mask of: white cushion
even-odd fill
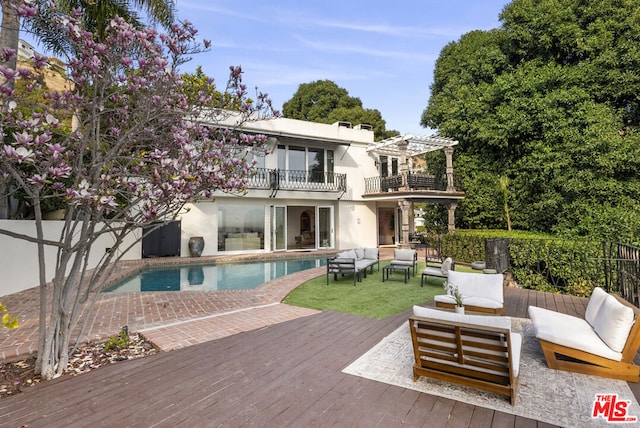
[[[374,260],[378,260],[378,256],[379,252],[378,248],[365,248],[364,251],[364,258],[367,259]]]
[[[522,335],[518,333],[511,332],[509,336],[511,341],[512,361],[513,373],[516,378],[519,373],[519,364],[520,362],[523,339]]]
[[[450,269],[453,262],[452,258],[446,258],[442,264],[441,266],[441,270],[444,275],[447,275]]]
[[[340,253],[336,256],[336,258],[345,259],[357,259],[357,256],[354,250],[348,250]]]
[[[608,295],[601,305],[591,325],[597,334],[613,351],[622,352],[634,321],[634,313],[632,309],[618,301],[614,296]]]
[[[622,354],[613,350],[604,342],[599,337],[588,322],[584,319],[534,306],[529,306],[528,313],[533,325],[536,337],[543,340],[570,348],[579,350],[604,357],[616,361],[621,361]]]
[[[440,268],[428,266],[423,270],[422,274],[425,275],[435,276],[442,277],[447,277],[447,274],[444,274]]]
[[[410,261],[413,263],[414,260],[415,250],[400,250],[396,249],[394,252],[394,261]]]
[[[602,288],[596,287],[593,291],[588,303],[585,314],[585,319],[589,324],[593,325],[594,320],[602,304],[608,295]]]
[[[503,303],[497,301],[492,299],[482,297],[474,296],[468,296],[462,295],[463,306],[473,306],[491,309],[498,309],[503,308]],[[434,301],[444,303],[454,303],[455,305],[455,300],[453,296],[449,294],[445,295],[438,295],[434,296]]]
[[[511,318],[507,316],[493,316],[479,315],[459,314],[454,312],[418,306],[413,306],[413,314],[420,317],[436,319],[447,321],[458,322],[483,326],[511,329]]]
[[[363,259],[365,255],[365,250],[362,248],[357,248],[353,251],[355,251],[356,257],[358,259]]]
[[[365,269],[371,264],[370,261],[366,260],[356,260],[355,263],[356,269],[359,270],[363,270]]]
[[[504,304],[503,285],[503,274],[487,274],[464,272],[451,270],[448,274],[448,283],[458,287],[459,292],[464,296],[482,297],[488,299]]]

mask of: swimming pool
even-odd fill
[[[252,289],[266,282],[281,276],[317,267],[326,265],[326,258],[321,259],[293,259],[235,263],[205,264],[192,264],[150,267],[144,269],[133,275],[106,288],[103,292],[144,292],[167,291],[206,291]]]

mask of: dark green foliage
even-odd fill
[[[456,148],[455,167],[466,195],[456,212],[458,226],[478,228],[507,228],[498,182],[501,175],[509,179],[508,205],[513,228],[551,232],[570,237],[590,237],[634,243],[640,242],[640,201],[637,196],[640,189],[640,97],[640,9],[634,0],[588,2],[569,0],[515,0],[503,9],[501,28],[490,31],[472,31],[443,49],[436,64],[431,96],[421,123],[461,142]]]
[[[459,264],[486,260],[485,243],[487,239],[502,238],[509,238],[509,259],[513,278],[519,286],[531,289],[582,296],[589,296],[595,286],[605,286],[603,259],[611,256],[605,255],[602,242],[587,240],[569,240],[553,238],[546,235],[520,231],[483,230],[459,231],[442,235],[432,234],[422,234],[419,239],[430,248],[436,248],[441,245],[442,257],[451,257]]]
[[[320,80],[315,82],[300,84],[298,89],[291,99],[283,104],[283,117],[321,123],[334,123],[340,121],[350,122],[352,125],[367,124],[373,127],[376,140],[384,139],[399,134],[395,131],[386,130],[386,123],[382,118],[381,113],[375,109],[364,109],[361,99],[349,96],[346,89],[340,87],[331,80]]]
[[[598,241],[547,239],[516,239],[511,240],[509,248],[510,252],[511,269],[515,280],[521,287],[545,291],[549,291],[582,296],[589,296],[594,287],[604,285],[604,272],[600,269],[602,262],[602,244]]]

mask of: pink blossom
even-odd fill
[[[11,80],[15,78],[18,74],[18,72],[12,69],[0,66],[0,74],[2,74],[6,80]]]
[[[8,61],[16,55],[16,50],[8,47],[4,47],[0,48],[0,56],[4,61]]]
[[[38,69],[41,69],[47,66],[48,61],[47,57],[41,55],[36,53],[33,58],[34,67]]]
[[[53,166],[48,169],[48,173],[52,176],[56,178],[65,178],[69,177],[71,172],[72,172],[72,168],[68,165],[61,165],[59,166],[53,167]]]
[[[13,146],[8,145],[4,145],[3,148],[4,153],[7,158],[11,158],[16,157],[16,152]]]
[[[20,133],[13,133],[13,135],[15,139],[17,144],[23,145],[27,145],[31,143],[33,140],[33,135],[30,134],[26,131],[24,131]]]
[[[46,181],[46,175],[44,175],[36,174],[29,179],[30,182],[37,185],[41,185],[45,183]]]
[[[65,149],[58,143],[54,143],[56,144],[47,144],[47,146],[52,154],[52,158],[54,159],[58,159]]]
[[[15,151],[15,156],[18,160],[19,163],[26,162],[24,161],[33,162],[34,158],[34,153],[32,150],[28,149],[25,147],[18,147]]]

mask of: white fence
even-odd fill
[[[37,250],[37,245],[27,241],[13,238],[0,234],[0,297],[34,287],[39,285],[39,274]],[[0,220],[0,229],[7,230],[31,236],[36,236],[35,222],[27,220]],[[98,239],[94,246],[89,260],[90,266],[94,267],[106,250],[112,247],[114,241],[112,237],[107,234]],[[43,221],[45,239],[58,241],[64,221]],[[48,281],[52,279],[55,265],[56,249],[52,247],[46,247],[46,264],[47,268],[46,277]],[[128,253],[124,255],[123,259],[132,260],[141,259],[141,245],[139,241]],[[129,245],[136,238],[132,236]]]

